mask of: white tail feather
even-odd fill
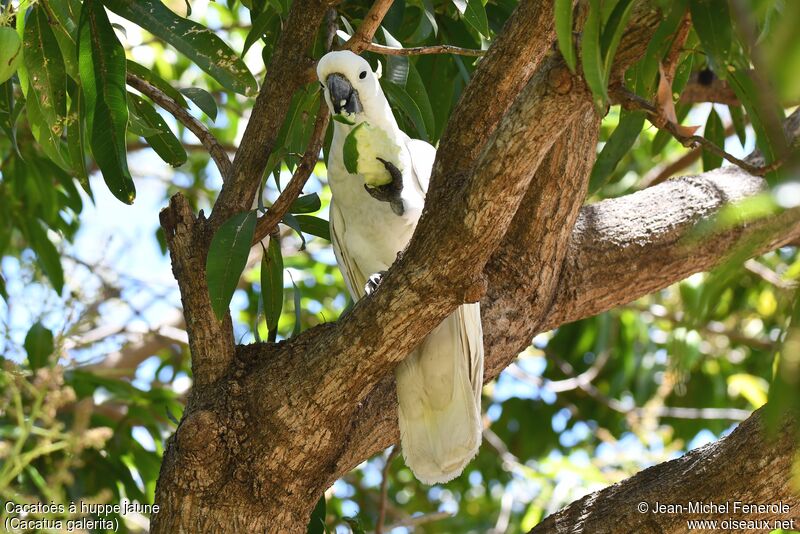
[[[422,344],[397,367],[396,374],[401,440],[405,461],[417,478],[427,484],[443,483],[457,477],[477,452],[481,441],[481,421],[480,398],[483,374],[483,346],[479,304],[462,305],[426,337]]]

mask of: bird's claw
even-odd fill
[[[404,206],[400,194],[403,188],[403,181],[402,172],[391,162],[378,157],[377,159],[383,164],[389,173],[392,179],[389,183],[384,185],[371,187],[365,184],[366,191],[374,198],[380,201],[388,202],[396,215],[401,216],[404,214]]]
[[[365,285],[365,291],[367,295],[372,294],[379,286],[383,276],[387,271],[381,271],[371,275]]]

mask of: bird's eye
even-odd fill
[[[364,79],[365,79],[367,75],[367,71],[363,71],[359,74],[359,78],[363,80]]]

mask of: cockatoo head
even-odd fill
[[[388,103],[378,81],[381,73],[380,64],[374,73],[367,61],[350,51],[343,50],[330,52],[320,59],[317,66],[317,73],[319,81],[322,86],[327,104],[332,113],[354,115],[358,118],[365,119],[380,117],[385,114],[388,107]]]

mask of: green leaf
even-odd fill
[[[300,289],[296,284],[291,276],[290,272],[290,277],[293,287],[293,299],[295,320],[291,337],[293,337],[300,334],[302,330],[301,314],[302,310],[301,301],[301,293]]]
[[[274,341],[277,334],[278,324],[283,304],[283,259],[279,240],[270,238],[268,246],[265,250],[262,244],[263,251],[261,267],[261,288],[263,307],[266,319],[269,340]]]
[[[215,79],[226,89],[249,96],[255,95],[258,89],[257,82],[242,60],[223,40],[207,27],[179,16],[170,10],[159,0],[104,0],[105,5],[115,13],[133,22],[174,47]]]
[[[136,113],[150,128],[154,129],[156,133],[144,136],[148,143],[159,156],[163,160],[174,167],[180,166],[187,161],[187,154],[182,144],[172,132],[165,121],[152,105],[139,96],[129,93],[128,97],[129,105]]]
[[[644,124],[645,112],[631,112],[623,111],[618,125],[607,141],[597,159],[591,173],[589,188],[589,193],[594,193],[603,186],[612,174],[621,160],[632,148]]]
[[[127,71],[136,76],[147,81],[151,84],[159,89],[183,107],[188,108],[188,104],[180,91],[173,87],[170,83],[160,76],[152,69],[147,68],[137,62],[127,59]]]
[[[286,213],[282,219],[281,222],[285,224],[291,228],[297,233],[301,240],[300,252],[306,249],[306,240],[299,223],[294,215],[290,213]]]
[[[427,141],[428,136],[423,116],[417,104],[403,88],[388,81],[381,84],[390,103],[394,107],[399,108],[402,113],[409,119],[416,129],[420,139]]]
[[[343,115],[335,114],[337,115],[332,115],[332,119],[337,122],[348,125],[352,126],[356,123],[352,120]]]
[[[689,4],[693,25],[702,45],[710,60],[712,68],[719,78],[724,80],[727,76],[730,59],[733,36],[731,21],[728,5],[728,0],[691,0]]]
[[[712,105],[704,130],[704,137],[716,145],[724,150],[724,145],[725,137],[723,124],[719,116]],[[704,172],[720,167],[722,163],[722,157],[703,150],[702,156],[703,168]]]
[[[153,125],[150,125],[140,114],[132,102],[130,102],[128,107],[129,115],[128,132],[139,137],[145,137],[162,133],[161,129]],[[133,95],[133,93],[128,93],[129,101]]]
[[[17,142],[16,135],[16,122],[21,110],[25,105],[24,100],[16,101],[14,97],[14,91],[13,82],[10,80],[0,84],[0,127],[9,139],[12,147],[18,156],[22,158]]]
[[[216,120],[218,110],[216,102],[211,94],[203,89],[195,87],[181,89],[180,92],[187,97],[199,107],[201,111],[207,115],[211,120],[212,122]]]
[[[575,74],[576,62],[576,53],[573,40],[573,0],[555,0],[555,25],[559,49],[566,63],[571,71]]]
[[[425,17],[432,28],[435,36],[438,35],[438,25],[435,16],[435,10],[433,4],[430,0],[423,0],[422,2],[423,12]]]
[[[61,137],[65,130],[66,118],[66,73],[59,46],[48,21],[47,15],[42,5],[37,5],[32,8],[25,26],[23,43],[25,49],[23,63],[26,71],[24,76],[27,80],[27,87],[23,86],[27,100],[28,114],[32,131],[38,142],[42,144],[48,156],[65,169],[69,168],[69,156],[61,142]]]
[[[206,262],[206,269],[211,305],[216,317],[220,320],[224,317],[243,270],[246,264],[254,233],[256,222],[256,211],[249,211],[235,215],[228,220],[218,229],[213,238],[209,250]]]
[[[386,71],[384,75],[384,79],[401,87],[405,87],[408,80],[410,61],[407,56],[397,55],[390,55],[386,57]],[[382,27],[382,31],[386,45],[395,48],[403,48],[402,43],[390,34],[386,28]]]
[[[317,503],[311,515],[307,529],[307,534],[324,534],[326,528],[325,524],[326,510],[326,503],[324,493]]]
[[[426,88],[418,71],[414,65],[410,63],[409,68],[409,75],[405,89],[409,95],[417,105],[422,116],[426,131],[430,133],[434,132],[436,127],[434,114]]]
[[[24,347],[28,356],[28,360],[31,370],[35,370],[46,365],[49,356],[53,354],[54,350],[53,332],[37,321],[28,331],[24,341]]]
[[[781,127],[774,131],[768,127],[770,114],[774,123],[779,123],[783,116],[782,109],[774,102],[764,102],[762,97],[759,93],[756,85],[746,70],[738,69],[730,73],[729,79],[730,85],[747,112],[756,135],[756,146],[763,154],[767,163],[775,162],[786,149],[786,140]],[[774,184],[782,174],[780,170],[766,175],[768,183]]]
[[[273,21],[281,21],[277,13],[270,11],[263,11],[252,23],[252,27],[245,40],[242,51],[242,55],[246,54],[250,47],[260,39],[264,38]]]
[[[656,78],[659,64],[670,48],[676,31],[684,16],[686,9],[686,0],[676,0],[671,3],[670,10],[666,17],[659,25],[651,39],[644,57],[637,65],[636,94],[646,98],[651,98],[655,92],[656,86]]]
[[[600,39],[601,8],[599,0],[590,0],[588,16],[583,30],[581,54],[581,62],[585,80],[593,94],[595,107],[599,110],[604,108],[608,99],[606,82],[604,78],[604,69]]]
[[[289,213],[310,213],[318,211],[321,207],[321,201],[317,193],[311,193],[299,197],[293,202],[289,208]]]
[[[350,528],[353,534],[366,534],[364,529],[357,517],[344,517],[343,520]]]
[[[601,37],[601,54],[603,59],[604,73],[604,84],[607,85],[609,80],[615,54],[629,18],[634,4],[632,0],[619,0],[610,14],[603,29]]]
[[[311,215],[304,215],[296,215],[295,218],[298,222],[301,230],[306,233],[331,241],[330,230],[330,225],[328,221]]]
[[[69,93],[71,100],[67,126],[67,146],[74,169],[75,175],[84,190],[91,196],[91,190],[89,182],[89,176],[86,162],[85,115],[85,99],[79,86],[75,83],[69,83]]]
[[[27,221],[24,225],[23,229],[30,246],[36,254],[38,262],[43,272],[49,279],[53,287],[58,294],[62,293],[64,282],[63,270],[60,261],[60,256],[57,250],[48,237],[46,232],[39,221],[35,219]]]
[[[489,34],[488,21],[485,9],[481,0],[453,0],[453,3],[461,14],[466,22],[483,36],[488,38]]]
[[[362,122],[352,129],[345,139],[343,146],[343,159],[345,167],[348,173],[353,174],[357,174],[359,152],[358,154],[358,145],[356,137],[356,131],[363,127],[366,123]]]
[[[67,72],[73,79],[77,80],[79,76],[78,72],[77,49],[77,17],[73,18],[70,3],[65,1],[51,1],[43,2],[43,8],[46,10],[51,23],[50,25],[61,50]]]
[[[741,105],[730,105],[728,106],[734,128],[741,145],[744,147],[746,142],[746,128],[743,110]]]
[[[86,118],[91,150],[109,189],[120,201],[129,204],[135,199],[135,188],[128,168],[125,136],[128,118],[126,95],[126,62],[124,49],[116,36],[103,7],[99,0],[86,0],[83,4],[80,21],[78,46],[80,79],[86,102]]]

